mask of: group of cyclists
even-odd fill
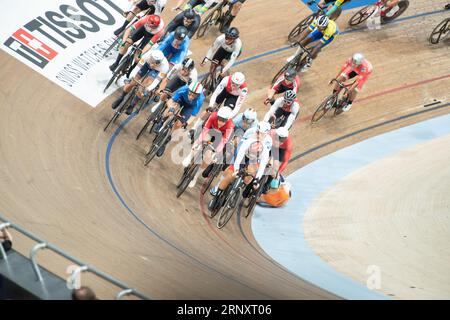
[[[257,190],[261,190],[261,201],[275,207],[284,205],[291,196],[289,187],[282,175],[291,157],[293,146],[290,130],[300,112],[298,93],[301,83],[296,69],[289,68],[269,87],[264,104],[268,106],[267,112],[259,122],[255,108],[244,108],[248,88],[245,75],[241,72],[230,72],[242,50],[239,28],[229,26],[245,0],[229,0],[232,16],[225,24],[225,28],[212,44],[199,65],[203,68],[209,61],[211,74],[220,66],[217,83],[205,108],[203,106],[207,99],[204,88],[199,79],[195,61],[189,57],[189,49],[192,39],[200,24],[202,14],[216,5],[218,1],[200,0],[190,0],[183,6],[183,0],[178,1],[173,10],[181,10],[167,26],[160,15],[166,4],[166,0],[142,0],[137,2],[127,15],[123,25],[114,32],[122,40],[116,61],[110,66],[111,72],[116,69],[131,45],[139,42],[139,50],[131,69],[139,65],[139,70],[134,77],[126,82],[121,94],[112,104],[113,109],[119,108],[124,98],[138,83],[146,89],[136,94],[125,112],[130,115],[139,101],[150,94],[155,97],[151,112],[163,109],[152,131],[157,134],[169,118],[177,114],[177,119],[171,130],[183,130],[191,143],[191,150],[181,163],[185,169],[191,164],[198,152],[203,152],[201,167],[188,186],[194,187],[199,177],[208,178],[213,166],[218,163],[223,163],[219,181],[210,191],[212,198],[209,204],[210,210],[215,210],[221,196],[238,175],[245,171],[243,198]],[[299,42],[304,47],[319,40],[310,53],[310,60],[302,71],[306,71],[322,49],[333,41],[339,33],[338,25],[330,17],[341,6],[350,1],[342,0],[333,1],[321,0],[319,5],[325,9],[323,15],[318,16],[308,28],[299,35]],[[336,77],[341,82],[357,77],[349,90],[345,106],[340,112],[349,111],[357,94],[372,73],[372,65],[361,53],[357,53],[347,60]],[[386,14],[396,6],[397,0],[380,0],[384,5]],[[162,158],[170,138],[158,148],[156,155]],[[144,10],[148,10],[146,15],[136,20],[137,15]],[[340,90],[337,84],[334,90]]]

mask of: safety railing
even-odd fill
[[[137,290],[130,287],[116,279],[98,270],[94,267],[86,264],[74,257],[73,257],[57,247],[43,240],[21,227],[13,223],[8,221],[0,213],[0,232],[6,228],[14,229],[14,230],[38,243],[30,250],[29,257],[33,270],[36,276],[36,281],[43,282],[43,279],[40,268],[37,262],[37,255],[41,250],[46,249],[50,250],[79,266],[71,273],[70,280],[71,284],[75,284],[79,276],[83,272],[89,272],[122,289],[115,297],[118,301],[127,295],[133,295],[145,300],[151,299]],[[3,259],[3,263],[8,263],[8,257],[3,247],[0,244],[0,255]]]

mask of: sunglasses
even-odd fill
[[[228,41],[233,41],[236,39],[229,37],[225,37],[225,40]]]

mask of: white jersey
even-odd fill
[[[150,69],[157,72],[157,75],[152,75],[151,70],[150,72],[150,76],[154,76],[154,80],[146,89],[150,91],[156,88],[163,78],[165,78],[169,72],[170,66],[168,61],[167,58],[164,58],[160,65],[153,69]],[[146,54],[140,61],[139,64],[140,68],[141,67],[146,63],[151,64],[147,62],[149,61],[149,55]]]
[[[231,53],[231,57],[229,61],[225,67],[223,68],[223,72],[225,72],[229,70],[234,64],[241,51],[242,47],[242,43],[240,39],[241,38],[236,39],[231,45],[226,44],[225,39],[225,34],[222,34],[215,40],[213,44],[208,51],[206,57],[211,60],[219,48],[223,48],[227,52]]]
[[[174,65],[167,76],[167,77],[170,81],[174,76],[177,76],[182,80],[187,83],[197,82],[198,76],[198,72],[196,68],[194,66],[193,70],[191,70],[189,75],[185,76],[181,75],[180,71],[182,70],[182,64],[181,63]]]
[[[272,148],[272,137],[267,133],[262,141],[257,139],[257,128],[251,128],[246,131],[238,147],[238,152],[234,164],[234,169],[236,173],[239,169],[240,165],[244,158],[244,156],[248,158],[251,164],[255,163],[259,163],[258,171],[255,178],[260,179],[263,175],[270,158],[270,152]]]
[[[300,107],[297,101],[294,101],[290,108],[290,113],[284,127],[288,130],[290,129],[298,114],[300,109]],[[280,97],[276,99],[274,103],[264,117],[263,121],[265,122],[269,122],[271,117],[275,115],[276,111],[284,106],[284,97]],[[283,112],[287,112],[289,111],[285,111]]]

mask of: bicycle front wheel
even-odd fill
[[[222,207],[219,212],[219,217],[217,223],[217,228],[222,229],[228,222],[231,218],[237,207],[240,203],[242,199],[242,193],[240,189],[240,188],[233,190],[229,195],[226,201]]]
[[[313,15],[315,14],[312,14],[310,15],[304,19],[294,27],[291,31],[288,36],[288,42],[292,44],[296,42],[296,38],[313,22],[315,16]]]
[[[437,44],[440,42],[441,38],[445,38],[448,34],[450,30],[450,18],[443,21],[436,26],[432,32],[429,38],[429,42],[432,44]]]
[[[365,21],[371,16],[375,13],[378,7],[375,5],[370,5],[363,8],[353,15],[349,21],[349,25],[353,27],[358,25]]]
[[[311,120],[311,123],[316,123],[323,118],[324,115],[332,108],[336,98],[335,95],[331,94],[333,95],[328,96],[319,106],[316,110]]]

